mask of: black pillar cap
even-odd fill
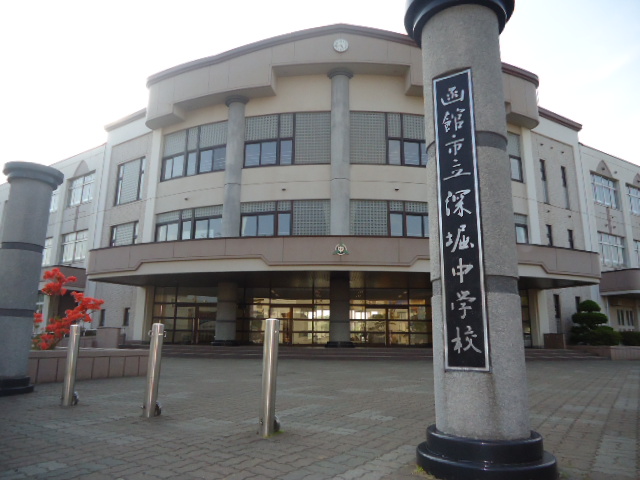
[[[406,0],[405,24],[405,28],[409,36],[420,46],[421,41],[422,29],[429,19],[439,12],[451,7],[467,4],[473,4],[485,6],[493,10],[497,14],[499,25],[499,31],[501,32],[514,11],[515,4],[515,0]]]

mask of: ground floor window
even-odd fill
[[[156,287],[155,292],[153,314],[153,323],[164,323],[166,335],[165,342],[181,344],[210,344],[214,339],[217,308],[217,288],[196,288]]]

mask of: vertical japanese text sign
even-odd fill
[[[485,298],[481,224],[471,70],[467,70],[434,80],[434,108],[437,160],[440,242],[444,331],[445,368],[451,370],[466,370],[489,371],[489,350]]]

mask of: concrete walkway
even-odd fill
[[[316,479],[417,480],[431,478],[415,467],[415,448],[425,437],[425,427],[434,422],[432,360],[381,359],[374,361],[322,358],[280,359],[276,409],[284,430],[267,441],[256,435],[261,383],[261,358],[211,358],[165,357],[163,361],[159,395],[163,415],[150,419],[142,419],[140,407],[144,393],[145,378],[124,378],[76,382],[80,405],[67,408],[58,407],[62,384],[39,384],[33,394],[0,398],[0,479],[219,479]],[[557,456],[563,480],[637,480],[640,476],[639,430],[640,362],[618,362],[595,360],[528,361],[532,428],[544,435],[545,449]]]

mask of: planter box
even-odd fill
[[[598,346],[576,345],[570,345],[570,349],[588,352],[614,360],[640,360],[640,347],[636,346]]]
[[[76,380],[83,380],[118,377],[143,376],[147,374],[148,356],[150,351],[129,349],[125,350],[113,349],[89,349],[81,348],[79,352],[76,374]],[[59,347],[51,351],[31,351],[29,358],[29,373],[32,383],[37,384],[43,383],[60,382],[64,381],[67,355],[67,349]]]

